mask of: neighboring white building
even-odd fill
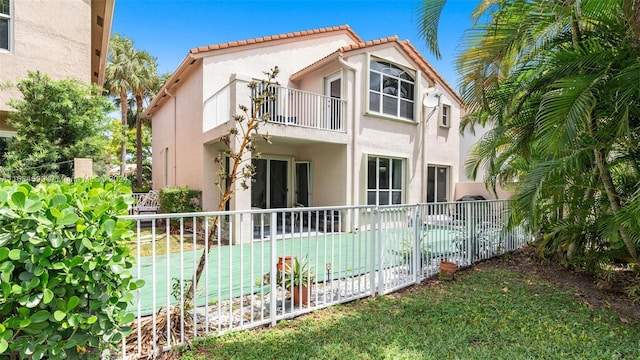
[[[230,120],[240,105],[250,106],[250,91],[246,86],[250,81],[264,79],[263,72],[278,66],[280,70],[277,100],[266,106],[273,119],[260,130],[271,135],[273,144],[258,142],[261,159],[252,159],[258,170],[250,190],[244,192],[238,185],[230,205],[230,209],[271,208],[292,207],[296,204],[319,206],[414,203],[453,200],[461,162],[459,148],[460,97],[409,42],[392,37],[365,42],[346,25],[265,37],[196,48],[191,50],[148,108],[147,115],[153,119],[153,187],[186,186],[203,191],[203,209],[216,210],[220,195],[215,185],[218,166],[214,161],[226,148],[220,140],[236,122]],[[439,104],[434,108],[423,106],[428,88],[441,94]]]
[[[466,175],[465,162],[472,148],[491,128],[477,125],[472,132],[470,128],[466,128],[460,139],[460,153],[459,176],[459,180],[456,185],[455,194],[455,199],[458,199],[464,195],[481,195],[488,199],[507,199],[512,195],[512,191],[506,190],[500,186],[496,187],[497,195],[487,189],[484,180],[485,169],[479,169],[476,179],[471,179]]]

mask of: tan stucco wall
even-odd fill
[[[12,48],[10,52],[0,51],[0,83],[9,81],[15,84],[16,80],[24,78],[28,71],[40,71],[55,79],[72,77],[88,83],[91,79],[91,5],[90,0],[13,0],[13,25]],[[6,104],[8,99],[18,97],[19,93],[16,89],[0,91],[0,110],[11,110]]]
[[[174,112],[175,102],[171,98],[164,103],[165,105],[154,114],[152,126],[152,183],[154,189],[159,189],[170,186],[175,184],[175,173],[174,169],[175,165],[175,159]]]
[[[170,186],[187,186],[194,189],[202,190],[203,182],[203,163],[202,102],[202,68],[198,67],[181,79],[182,85],[171,92],[159,96],[167,96],[167,101],[154,113],[152,126],[153,144],[152,150],[153,172],[153,188],[159,188]],[[165,177],[165,153],[168,149],[169,174]],[[164,181],[168,178],[168,182]]]
[[[357,69],[353,83],[347,85],[353,87],[349,101],[353,103],[354,109],[353,123],[351,131],[355,134],[353,164],[355,204],[366,204],[366,167],[367,155],[405,158],[405,186],[404,203],[426,202],[426,166],[433,164],[450,166],[449,197],[453,197],[453,187],[457,180],[459,156],[458,150],[459,136],[457,131],[460,113],[458,105],[442,86],[436,86],[443,94],[443,102],[450,104],[452,109],[451,128],[442,130],[438,126],[436,113],[422,106],[422,95],[425,89],[433,85],[403,53],[394,47],[380,49],[372,48],[367,57],[367,53],[357,54],[345,59]],[[368,113],[368,61],[371,57],[378,58],[415,70],[419,78],[415,81],[416,95],[414,113],[415,121],[399,119]]]
[[[313,37],[291,41],[271,46],[266,46],[231,52],[211,57],[203,58],[204,70],[203,74],[205,79],[203,96],[207,98],[227,84],[231,75],[235,73],[244,75],[259,80],[264,79],[264,72],[278,66],[280,70],[277,80],[282,86],[290,86],[288,80],[292,74],[346,45],[350,44],[352,40],[346,34],[339,34],[332,36]]]

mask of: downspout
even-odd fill
[[[423,137],[422,149],[422,171],[424,176],[421,187],[421,197],[426,203],[427,197],[427,180],[428,173],[427,168],[428,164],[427,157],[427,138],[428,124],[432,116],[437,113],[437,111],[440,105],[441,99],[439,96],[438,101],[438,105],[432,109],[424,104],[424,99],[429,93],[429,88],[424,91],[423,97],[423,104],[421,104],[421,109],[423,113],[422,130],[421,132]],[[433,88],[436,89],[438,84],[434,82]]]
[[[351,142],[351,153],[352,165],[355,163],[356,149],[356,131],[355,90],[356,72],[357,68],[353,65],[345,61],[341,53],[338,57],[338,62],[347,69],[352,71],[353,75],[353,103],[351,107],[352,114],[351,123],[352,127]],[[351,199],[351,204],[347,205],[355,205],[356,201],[356,191],[357,187],[356,180],[356,176],[354,175],[355,169],[353,165],[352,167],[352,174],[351,178],[352,182]]]
[[[427,158],[426,160],[427,152],[427,127],[429,119],[432,114],[428,114],[428,108],[422,102],[420,105],[423,119],[421,132],[422,136],[422,153],[421,176],[422,181],[421,188],[421,193],[420,202],[427,202],[427,185],[428,179]],[[425,94],[423,94],[424,99]]]
[[[177,160],[177,137],[176,133],[177,127],[177,105],[175,96],[172,94],[165,88],[164,93],[169,96],[173,99],[173,121],[174,129],[173,133],[174,137],[174,152],[173,157],[174,159],[173,164],[174,186],[178,185],[177,184],[177,172],[176,168]]]

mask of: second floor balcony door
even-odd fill
[[[326,129],[337,130],[341,128],[341,108],[340,104],[341,96],[341,78],[339,74],[338,75],[332,76],[325,79],[325,94],[329,97],[327,100],[327,111],[326,116],[327,122]]]

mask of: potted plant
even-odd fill
[[[446,259],[443,259],[440,263],[440,278],[447,280],[453,280],[454,278],[455,273],[457,269],[457,264]]]
[[[293,295],[293,300],[295,304],[299,304],[308,305],[310,296],[310,287],[314,279],[314,275],[309,266],[307,256],[300,262],[297,258],[293,257],[290,263],[284,261],[282,268],[278,268],[277,277],[276,277],[278,285],[290,290]]]

